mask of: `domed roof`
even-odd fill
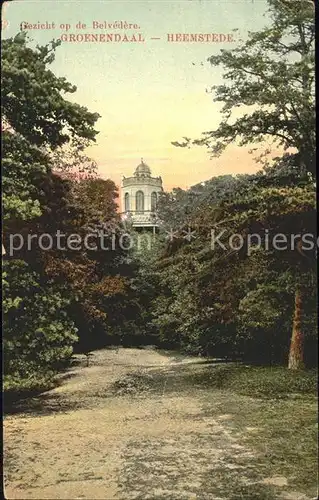
[[[151,171],[148,165],[144,163],[143,159],[142,157],[141,162],[137,167],[134,174],[136,176],[147,176],[147,177],[151,176]]]

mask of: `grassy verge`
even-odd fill
[[[229,390],[239,394],[255,397],[281,399],[300,395],[307,396],[315,396],[317,391],[317,374],[315,370],[291,371],[284,367],[259,367],[232,363],[220,365],[208,365],[205,369],[190,375],[190,382],[212,388]]]
[[[284,367],[258,367],[232,363],[218,364],[207,362],[206,363],[178,364],[165,371],[152,370],[133,375],[126,379],[119,381],[115,388],[118,395],[125,394],[131,395],[148,392],[149,396],[186,394],[191,397],[195,396],[201,403],[201,416],[215,422],[221,422],[228,434],[249,453],[244,453],[240,450],[224,451],[224,459],[219,468],[212,467],[203,484],[202,498],[224,498],[230,500],[304,500],[316,497],[317,481],[317,414],[316,395],[317,379],[315,371],[290,372]],[[212,431],[204,438],[211,441],[211,448],[223,447],[223,435],[218,439],[212,423]]]
[[[208,393],[203,395],[205,414],[218,417],[221,411],[229,417],[225,424],[242,445],[246,446],[254,455],[253,462],[248,457],[234,456],[228,456],[228,463],[234,463],[234,473],[229,472],[227,476],[227,483],[220,482],[221,487],[233,493],[233,498],[240,498],[240,491],[243,498],[262,498],[261,487],[270,494],[272,487],[275,493],[268,498],[280,498],[280,488],[291,494],[291,499],[302,500],[304,494],[309,498],[315,498],[317,485],[317,446],[316,401],[309,398],[301,397],[297,400],[293,399],[258,399],[239,396],[235,398],[230,398],[222,391],[222,404],[217,406],[212,402]],[[243,486],[238,475],[238,468],[244,468],[249,479],[247,484]]]
[[[222,476],[225,481],[220,481],[221,493],[227,491],[228,498],[257,498],[289,498],[296,500],[316,497],[317,483],[317,408],[316,404],[317,376],[314,370],[308,371],[292,372],[283,367],[260,367],[228,364],[216,366],[209,365],[203,370],[187,376],[192,383],[209,389],[202,394],[206,414],[217,418],[221,411],[229,416],[226,423],[234,436],[254,454],[253,464],[245,457],[236,456],[228,457],[228,463],[233,462],[234,470]],[[243,485],[238,474],[238,467],[244,467],[249,479],[247,484]],[[219,393],[221,404],[217,406],[211,398],[214,394]]]

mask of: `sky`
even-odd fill
[[[55,23],[55,29],[31,29],[27,30],[34,44],[44,44],[66,32],[62,25],[70,24],[68,34],[93,33],[142,33],[145,43],[129,43],[63,42],[56,52],[56,58],[51,68],[56,75],[65,77],[77,87],[77,92],[67,97],[101,115],[95,127],[99,132],[96,143],[87,152],[97,162],[99,175],[120,184],[122,175],[131,176],[141,158],[150,166],[153,175],[162,175],[165,191],[177,187],[186,188],[217,175],[253,172],[260,168],[246,149],[231,145],[219,158],[211,158],[205,147],[183,148],[174,147],[170,142],[180,140],[184,137],[198,138],[203,131],[215,129],[221,119],[220,104],[213,102],[213,94],[205,90],[223,82],[221,69],[211,66],[207,59],[221,50],[235,48],[239,38],[246,39],[248,31],[257,31],[267,23],[266,11],[267,5],[266,0],[102,0],[40,0],[17,0],[5,3],[2,16],[5,21],[4,38],[14,36],[20,29],[21,23]],[[233,34],[234,42],[205,43],[167,42],[167,33],[214,33]],[[93,28],[93,21],[111,23],[121,21],[138,25],[140,29],[132,30]],[[85,30],[75,27],[80,22],[87,25]]]

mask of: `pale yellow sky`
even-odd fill
[[[220,121],[220,108],[213,100],[213,95],[206,92],[211,86],[222,82],[220,69],[211,67],[206,58],[222,49],[235,47],[237,43],[168,43],[166,33],[231,33],[233,29],[238,29],[237,37],[246,37],[248,30],[260,29],[265,23],[266,0],[177,0],[125,0],[95,1],[75,0],[67,2],[60,0],[16,1],[5,5],[5,18],[10,23],[3,33],[4,37],[16,35],[21,22],[38,23],[55,22],[55,30],[30,30],[29,34],[36,43],[42,44],[60,36],[65,31],[60,28],[61,23],[70,23],[69,33],[84,33],[75,27],[79,21],[87,23],[86,33],[97,33],[91,28],[94,20],[112,22],[121,20],[138,24],[146,41],[142,44],[126,43],[87,43],[65,42],[58,48],[52,68],[57,75],[64,76],[79,89],[69,98],[102,115],[95,126],[99,131],[96,144],[88,149],[89,154],[97,163],[100,176],[110,178],[119,184],[122,175],[131,175],[142,156],[154,175],[162,175],[165,190],[177,186],[185,188],[216,175],[251,172],[259,168],[245,149],[232,146],[219,158],[210,159],[206,148],[175,148],[170,141],[181,140],[183,136],[198,138],[202,131],[214,129]],[[161,40],[150,40],[158,36]]]

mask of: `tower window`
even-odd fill
[[[136,211],[140,211],[138,212],[144,211],[144,193],[141,191],[137,191],[136,194]]]
[[[152,192],[151,197],[151,210],[154,211],[156,210],[157,206],[157,194],[156,192]]]
[[[125,212],[128,212],[130,209],[130,204],[129,193],[125,193],[124,201],[125,207]]]

